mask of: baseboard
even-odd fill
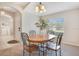
[[[64,41],[61,43],[66,44],[75,46],[79,46],[79,43],[72,42]]]

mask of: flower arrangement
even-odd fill
[[[39,21],[34,24],[38,27],[39,27],[40,30],[42,30],[46,29],[48,25],[47,21],[43,19],[40,17]]]

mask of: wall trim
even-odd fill
[[[61,43],[70,45],[75,46],[79,46],[79,43],[72,42],[64,41]]]

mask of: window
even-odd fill
[[[48,19],[48,25],[49,25],[48,29],[50,33],[54,32],[52,33],[57,35],[59,32],[64,32],[64,18],[56,18],[52,19]]]

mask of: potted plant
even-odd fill
[[[40,17],[39,21],[35,23],[36,27],[38,27],[40,31],[41,34],[45,33],[48,26],[48,25],[47,21],[43,19]]]

